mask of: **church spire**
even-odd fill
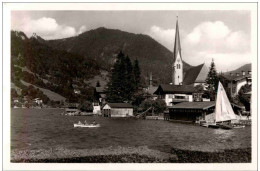
[[[177,16],[176,28],[175,33],[175,40],[173,52],[173,60],[174,58],[173,62],[177,61],[176,60],[176,56],[177,57],[179,51],[180,57],[181,55],[181,50],[180,37],[179,33],[178,18],[178,14]]]
[[[178,15],[177,17],[176,26],[175,35],[175,39],[173,53],[173,57],[172,74],[172,83],[175,85],[181,85],[183,81],[183,63],[181,54],[181,50],[180,37],[179,32],[178,19]]]

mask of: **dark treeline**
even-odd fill
[[[107,93],[108,91],[107,97],[107,101],[110,102],[131,102],[134,100],[133,97],[135,93],[139,90],[140,84],[141,74],[138,61],[136,58],[133,65],[128,55],[123,54],[121,50],[117,56],[117,58],[110,75],[110,80],[108,84]]]

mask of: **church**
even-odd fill
[[[183,59],[181,49],[180,35],[179,32],[178,17],[177,20],[176,25],[175,40],[173,52],[172,76],[172,83],[170,84],[165,84],[159,85],[157,89],[154,93],[154,94],[158,95],[158,97],[164,100],[165,100],[167,106],[171,106],[178,103],[183,102],[191,102],[196,101],[194,97],[195,91],[195,86],[198,85],[202,85],[204,88],[206,84],[207,73],[208,75],[209,70],[204,63],[197,66],[192,67],[184,73],[183,70]]]

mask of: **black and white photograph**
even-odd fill
[[[6,111],[3,121],[8,128],[4,133],[4,158],[8,156],[8,166],[26,164],[66,164],[70,163],[93,164],[93,168],[103,163],[140,164],[187,164],[194,163],[195,168],[197,164],[233,164],[231,168],[237,169],[241,166],[249,166],[256,169],[257,151],[257,67],[257,14],[257,3],[226,3],[200,3],[193,5],[188,3],[128,4],[90,4],[86,3],[50,4],[10,3],[4,5],[9,11],[7,20],[7,41],[3,40],[3,44],[7,44],[9,53],[3,54],[5,68],[9,68],[7,82],[3,82],[9,86],[4,106]],[[214,170],[226,168],[221,166]],[[168,166],[168,170],[176,169]],[[65,5],[64,10],[59,5]],[[189,165],[189,170],[194,166]],[[156,9],[149,8],[150,5]]]

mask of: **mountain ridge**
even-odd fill
[[[149,73],[153,72],[153,77],[160,82],[167,83],[171,83],[171,73],[172,69],[171,66],[173,58],[173,54],[165,47],[149,36],[144,34],[136,34],[123,31],[116,29],[109,29],[101,27],[80,34],[80,35],[68,38],[52,40],[46,40],[47,45],[56,49],[64,50],[82,55],[86,58],[90,58],[98,62],[102,69],[109,70],[113,63],[117,54],[121,49],[127,56],[128,54],[131,60],[138,59],[140,63],[140,67],[145,78],[148,78]],[[192,66],[184,61],[184,72]],[[161,68],[158,70],[158,66]],[[167,75],[164,73],[169,73]]]

